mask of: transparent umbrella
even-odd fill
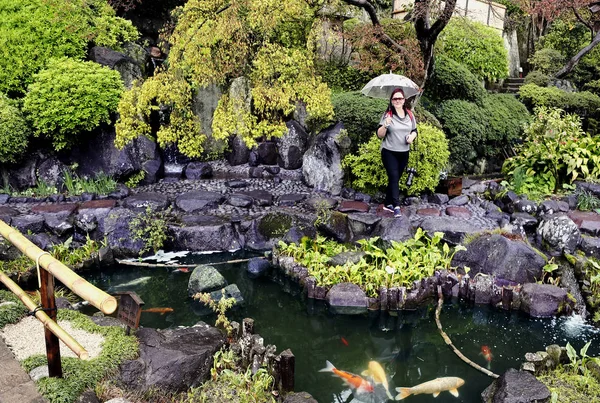
[[[402,89],[406,98],[410,98],[421,94],[421,90],[418,85],[406,76],[391,73],[389,74],[384,74],[374,78],[365,85],[361,92],[364,95],[374,98],[390,99],[389,98],[394,89],[398,88]]]

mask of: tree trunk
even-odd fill
[[[571,72],[576,65],[580,60],[583,57],[588,53],[596,46],[600,43],[600,30],[595,36],[592,42],[582,49],[574,56],[573,56],[561,70],[555,74],[555,78],[562,78]]]

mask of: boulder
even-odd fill
[[[529,283],[524,285],[521,291],[521,310],[533,317],[547,317],[554,316],[560,313],[564,314],[567,302],[567,291],[554,285],[546,284]]]
[[[334,313],[341,314],[361,314],[367,312],[367,298],[363,290],[358,285],[350,283],[340,283],[333,286],[326,295],[326,300]]]
[[[143,192],[141,193],[137,193],[130,196],[123,200],[123,206],[137,212],[145,212],[148,206],[154,211],[160,211],[164,210],[168,207],[169,203],[168,197],[164,194],[156,192]]]
[[[246,192],[241,192],[241,194],[251,197],[256,205],[261,206],[271,206],[273,203],[273,196],[270,192],[263,190],[257,189],[259,190],[255,190]]]
[[[381,221],[381,217],[371,213],[360,214],[356,213],[348,214],[348,223],[354,237],[366,236],[371,234],[377,224]]]
[[[169,227],[173,234],[173,238],[171,243],[174,250],[205,251],[228,251],[240,249],[242,246],[232,224],[227,220],[212,216],[194,216],[194,221],[189,217],[185,218],[183,227],[173,226]]]
[[[213,173],[213,169],[211,165],[207,163],[203,162],[191,162],[185,166],[183,172],[183,176],[188,179],[204,179],[212,177]]]
[[[312,397],[313,396],[306,392],[293,392],[287,395],[286,395],[285,399],[283,403],[318,403],[317,400]]]
[[[484,234],[466,246],[467,250],[458,252],[454,255],[451,265],[455,267],[468,267],[472,270],[468,273],[473,276],[479,272],[521,284],[538,281],[541,277],[542,269],[546,262],[544,258],[530,246],[524,242],[511,240],[501,235],[495,234]]]
[[[133,212],[124,208],[115,208],[105,217],[98,220],[98,236],[102,237],[106,236],[108,245],[112,250],[115,258],[138,256],[144,247],[144,242],[140,239],[134,239],[129,223],[137,215]]]
[[[482,392],[481,396],[483,403],[545,403],[550,401],[551,394],[548,388],[542,383],[535,378],[535,376],[528,372],[515,370],[511,368],[503,374]]]
[[[278,155],[277,162],[279,166],[285,169],[297,169],[302,166],[303,156],[308,147],[308,142],[309,138],[308,134],[302,126],[297,121],[292,120],[287,122],[286,121],[287,130],[283,137],[277,139],[277,143]]]
[[[563,214],[544,216],[537,229],[537,233],[542,245],[547,251],[553,255],[558,256],[564,252],[571,253],[575,251],[581,240],[581,235],[578,227],[569,217]]]
[[[0,164],[0,172],[5,184],[16,190],[22,190],[36,186],[37,176],[36,172],[40,156],[38,153],[31,153],[19,164],[15,166],[10,166],[7,164]]]
[[[203,191],[194,191],[179,195],[175,200],[176,207],[187,213],[192,213],[217,208],[225,199],[223,195],[217,192]]]
[[[261,277],[269,271],[271,267],[271,263],[267,260],[262,258],[257,257],[249,260],[247,267],[247,272],[250,276],[255,278],[257,277]]]
[[[231,166],[235,166],[244,164],[248,163],[249,158],[250,154],[250,150],[243,140],[240,136],[234,136],[229,140],[229,144],[228,151],[225,156],[228,162]]]
[[[277,164],[278,154],[277,146],[275,142],[271,141],[263,141],[258,145],[256,149],[258,156],[258,163],[266,165],[273,165]]]
[[[94,61],[104,66],[108,66],[110,68],[119,72],[126,88],[131,88],[134,81],[143,77],[143,70],[144,64],[139,64],[132,58],[125,54],[103,47],[95,46],[89,50],[89,56],[90,60]]]
[[[120,372],[121,380],[129,390],[146,391],[152,389],[159,389],[164,392],[181,392],[200,385],[210,377],[214,354],[225,345],[225,337],[219,330],[201,322],[193,327],[158,330],[150,328],[142,328],[137,331],[140,349],[140,355],[138,359],[128,361],[120,366]]]
[[[408,218],[404,217],[400,218],[389,218],[387,217],[383,218],[376,224],[371,236],[378,236],[385,241],[392,241],[403,242],[413,237],[413,235]]]
[[[24,215],[20,215],[12,217],[11,225],[23,233],[29,233],[27,232],[37,233],[41,232],[43,228],[44,224],[44,217],[40,215],[36,214],[28,214]]]
[[[423,230],[432,235],[436,232],[444,232],[444,240],[453,244],[458,244],[462,243],[466,235],[476,234],[484,231],[484,228],[463,220],[450,217],[427,217],[421,222],[420,226]]]
[[[340,132],[343,128],[343,124],[340,122],[318,134],[313,143],[306,152],[303,157],[302,171],[305,183],[317,190],[328,192],[335,196],[340,194],[343,186],[344,171],[341,165],[341,154],[336,139]]]
[[[194,268],[188,282],[188,295],[192,296],[197,293],[206,292],[210,292],[221,289],[227,286],[227,282],[223,276],[213,266],[207,265],[199,265]]]
[[[213,138],[212,125],[214,113],[222,96],[222,92],[219,86],[215,84],[209,84],[208,86],[199,88],[196,92],[192,100],[192,108],[195,115],[199,118],[202,132],[206,135],[206,139],[203,144],[203,155],[207,156],[214,155],[222,155],[227,146],[227,142],[223,140]],[[189,179],[199,179],[197,178],[192,178],[188,176]]]
[[[289,206],[289,207],[293,206],[302,201],[306,199],[307,195],[305,194],[293,193],[289,193],[287,194],[281,195],[278,200],[278,205],[281,206]]]
[[[59,192],[63,184],[64,178],[64,173],[67,169],[67,166],[63,163],[55,156],[51,156],[46,158],[38,165],[37,172],[38,177],[40,181],[43,181],[47,184],[56,187]]]

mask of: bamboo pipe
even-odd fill
[[[82,360],[89,360],[89,353],[71,336],[66,332],[42,310],[38,310],[35,314],[36,317],[42,324],[62,341]],[[4,273],[0,272],[0,282],[4,283],[10,291],[14,293],[24,304],[30,311],[34,311],[37,307],[34,301],[13,281]]]
[[[93,305],[105,314],[111,314],[117,309],[117,302],[115,298],[86,281],[61,262],[39,248],[26,238],[17,230],[7,225],[4,221],[0,220],[0,234],[20,250],[24,254],[45,269],[75,293],[85,300],[89,301]]]

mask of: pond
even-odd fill
[[[255,331],[265,338],[265,344],[276,344],[278,353],[289,347],[296,356],[296,390],[309,392],[321,403],[339,403],[353,401],[350,391],[339,379],[318,370],[325,368],[327,359],[339,369],[359,374],[366,369],[370,360],[380,361],[391,379],[390,390],[395,397],[395,386],[413,386],[438,377],[457,376],[465,380],[457,398],[444,391],[434,400],[431,394],[407,397],[408,402],[479,402],[481,393],[493,380],[463,362],[446,346],[438,332],[434,319],[435,305],[412,312],[401,312],[396,316],[379,312],[358,316],[331,315],[324,303],[303,298],[300,288],[280,278],[250,279],[246,273],[245,263],[215,265],[229,282],[237,284],[246,302],[245,306],[228,314],[231,320],[239,320],[249,316],[255,320]],[[441,316],[443,327],[457,348],[470,359],[485,367],[487,363],[481,353],[482,346],[488,346],[492,354],[490,369],[499,374],[512,367],[518,369],[526,353],[542,350],[548,345],[571,343],[578,351],[588,341],[593,340],[588,355],[600,355],[600,332],[577,317],[545,319],[531,319],[517,312],[507,312],[485,307],[470,307],[457,301],[445,303]],[[120,266],[98,273],[88,272],[83,275],[102,289],[110,291],[122,290],[120,285],[131,283],[125,288],[137,292],[145,303],[144,308],[159,307],[171,307],[174,311],[163,315],[156,313],[142,313],[141,326],[163,328],[181,325],[190,326],[201,320],[213,325],[215,316],[199,316],[197,307],[187,295],[187,284],[190,273],[174,273],[172,269],[160,268],[136,268]],[[194,255],[181,261],[198,263],[221,262],[244,257],[244,253]]]

